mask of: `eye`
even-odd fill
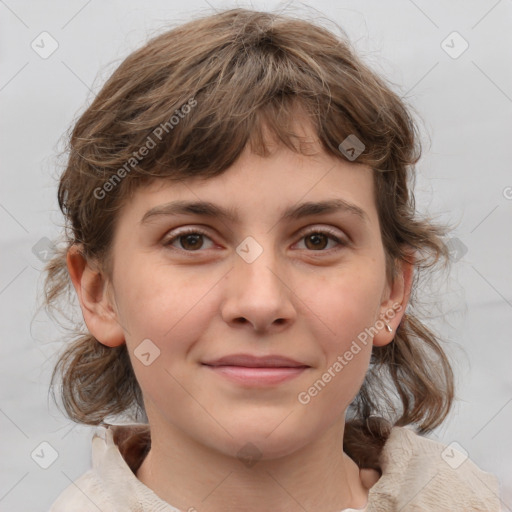
[[[208,249],[213,247],[213,242],[209,236],[203,231],[197,228],[188,228],[177,232],[172,236],[166,239],[162,244],[166,247],[171,246],[179,250],[190,252],[196,252],[202,249]],[[339,238],[337,232],[326,228],[312,229],[302,235],[301,240],[305,239],[305,248],[317,252],[325,252],[325,249],[333,249],[334,247],[327,248],[329,241],[335,242],[335,246],[345,246],[349,243]],[[206,238],[211,242],[210,246],[205,247],[204,240]]]
[[[176,233],[171,237],[165,240],[163,246],[174,246],[175,248],[190,252],[196,251],[204,247],[203,239],[206,237],[211,241],[211,240],[206,234],[206,233],[196,228],[188,228],[190,229],[183,230]],[[174,245],[175,241],[179,243],[180,247]]]
[[[349,244],[345,241],[340,239],[337,235],[337,233],[329,229],[323,228],[321,229],[316,229],[310,230],[302,235],[301,239],[305,240],[306,249],[310,249],[314,251],[323,251],[329,243],[329,240],[334,241],[339,246],[345,246]]]

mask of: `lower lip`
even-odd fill
[[[275,385],[292,379],[303,373],[308,367],[259,367],[227,366],[214,366],[204,365],[214,372],[228,379],[238,383],[255,386]]]

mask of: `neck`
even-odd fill
[[[340,511],[346,508],[362,508],[367,504],[368,490],[362,484],[357,465],[343,451],[343,433],[344,421],[339,421],[314,441],[290,454],[274,459],[256,458],[252,461],[233,457],[196,441],[171,425],[151,422],[151,449],[137,472],[137,478],[165,501],[181,510],[200,510],[206,512],[224,512],[227,508],[247,512],[266,510],[278,510],[284,512],[294,512],[300,509],[322,512]]]

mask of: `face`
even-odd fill
[[[313,157],[300,155],[282,147],[266,158],[245,150],[238,161],[223,174],[206,180],[190,179],[176,184],[161,180],[138,190],[120,214],[113,243],[112,306],[129,351],[151,424],[184,432],[196,442],[232,456],[250,441],[267,458],[283,456],[321,437],[330,427],[343,425],[345,412],[364,380],[373,343],[385,344],[392,340],[379,321],[395,302],[385,278],[385,259],[376,207],[374,203],[372,169],[336,159],[321,151]],[[212,365],[219,358],[242,354],[257,357],[282,356],[296,363],[276,362],[281,368],[261,368],[271,362],[255,362],[261,367],[249,369],[238,361]],[[176,202],[207,202],[229,215],[209,215],[206,209],[176,208]],[[300,207],[306,203],[332,202],[330,209]],[[376,324],[381,329],[362,343],[362,333]]]

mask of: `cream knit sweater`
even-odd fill
[[[380,461],[383,475],[369,491],[368,505],[364,512],[414,512],[425,511],[448,512],[500,512],[499,483],[496,477],[479,469],[470,459],[465,459],[461,454],[442,444],[418,435],[408,427],[394,427],[383,449]],[[145,425],[98,427],[92,441],[92,459],[93,467],[62,492],[49,512],[163,512],[181,512],[160,498],[150,489],[137,479],[130,465],[136,460],[140,461],[147,449],[148,429]],[[114,441],[114,432],[116,428],[125,438],[132,434],[131,442],[123,445],[121,451]]]

